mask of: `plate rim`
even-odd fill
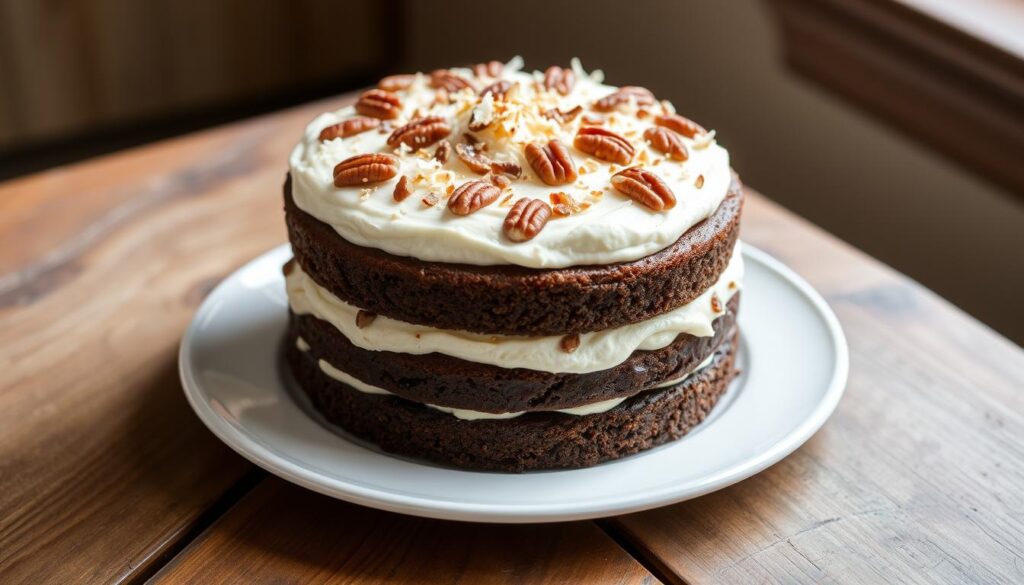
[[[825,325],[834,348],[835,367],[821,399],[802,421],[783,437],[754,457],[739,462],[715,474],[702,478],[698,486],[684,489],[673,486],[639,492],[639,497],[607,496],[598,500],[582,499],[577,503],[521,504],[503,504],[460,502],[376,490],[329,477],[278,455],[250,434],[245,433],[226,421],[210,405],[189,359],[201,325],[215,304],[218,294],[235,275],[256,263],[289,248],[289,243],[281,244],[255,257],[229,274],[210,292],[197,309],[180,343],[178,355],[179,374],[187,400],[199,418],[214,435],[241,456],[270,473],[318,493],[353,503],[387,511],[437,519],[505,523],[536,523],[591,519],[642,511],[680,502],[722,489],[761,472],[789,455],[811,438],[827,421],[838,405],[845,390],[849,371],[849,351],[845,335],[837,317],[820,293],[793,270],[771,255],[744,241],[741,253],[748,259],[759,263],[785,280],[808,301]]]

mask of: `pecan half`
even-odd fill
[[[485,63],[479,63],[473,66],[474,73],[478,77],[488,76],[491,77],[496,77],[500,75],[504,69],[504,65],[501,61],[492,60]]]
[[[433,88],[438,89],[444,89],[449,92],[455,92],[470,87],[469,81],[457,74],[445,69],[439,69],[431,72],[429,85]]]
[[[691,120],[682,116],[675,114],[660,115],[655,117],[654,121],[656,125],[670,129],[688,138],[692,138],[698,134],[705,134],[707,131],[702,127]]]
[[[375,313],[369,311],[363,310],[358,310],[356,318],[356,323],[357,327],[361,329],[367,327],[374,321],[377,316]]]
[[[675,132],[665,127],[656,126],[646,129],[643,135],[644,139],[651,144],[653,148],[665,154],[671,159],[679,161],[684,161],[688,159],[688,150],[679,135]]]
[[[415,149],[428,146],[448,136],[451,132],[451,128],[444,118],[437,116],[430,116],[417,119],[393,131],[387,140],[387,144],[394,147],[403,144]]]
[[[543,116],[563,124],[573,121],[583,110],[582,106],[578,105],[570,110],[564,112],[556,108],[549,109],[542,112]]]
[[[366,117],[355,117],[324,128],[319,135],[319,141],[325,141],[337,138],[346,138],[375,128],[380,125],[380,120],[376,118]]]
[[[655,211],[661,211],[670,209],[675,206],[676,200],[672,191],[662,179],[653,173],[640,167],[631,167],[611,176],[611,183],[616,190]]]
[[[452,150],[451,144],[447,141],[443,141],[436,149],[434,155],[434,159],[441,163],[442,165],[446,164],[450,157]]]
[[[399,162],[396,156],[384,153],[370,153],[357,155],[346,159],[335,166],[333,173],[335,186],[340,187],[366,184],[384,181],[394,177],[398,173]]]
[[[400,202],[404,200],[413,193],[413,188],[409,184],[408,177],[403,175],[396,184],[393,193],[393,197],[395,201]]]
[[[602,128],[590,126],[579,128],[574,140],[574,146],[581,151],[604,161],[625,165],[631,161],[635,153],[635,149],[629,141],[617,134]]]
[[[612,111],[632,98],[638,106],[642,106],[653,105],[656,101],[654,94],[645,88],[634,86],[624,86],[613,93],[600,99],[593,104],[593,108],[598,111],[605,112]]]
[[[378,88],[385,91],[392,92],[400,91],[406,89],[411,86],[415,79],[415,75],[409,74],[399,74],[383,77],[378,83]]]
[[[456,189],[448,200],[448,210],[457,215],[466,216],[494,202],[500,195],[501,189],[486,181],[476,180],[465,183]]]
[[[506,216],[503,226],[503,231],[508,238],[515,242],[521,242],[529,240],[537,236],[547,223],[551,215],[551,209],[546,203],[538,199],[522,198],[515,203]]]
[[[575,74],[572,70],[556,66],[551,66],[545,71],[544,78],[544,87],[549,90],[554,90],[563,95],[568,95],[574,87],[576,81]]]
[[[484,88],[480,93],[481,97],[488,94],[492,94],[495,101],[502,101],[506,99],[513,86],[511,82],[506,80],[499,80]]]
[[[492,161],[480,152],[480,150],[471,144],[460,143],[455,146],[455,150],[460,160],[472,171],[478,174],[485,174],[491,170]]]
[[[577,175],[574,162],[566,146],[556,140],[551,140],[545,145],[530,143],[524,149],[525,157],[533,170],[546,185],[560,185],[575,182]]]
[[[402,106],[400,99],[395,95],[389,92],[378,89],[372,89],[361,94],[355,105],[355,110],[362,115],[380,119],[392,119],[396,118],[400,115]]]

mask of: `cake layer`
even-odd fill
[[[398,397],[375,395],[358,391],[322,373],[315,357],[289,342],[286,354],[295,378],[314,405],[327,419],[359,437],[374,442],[386,450],[465,468],[507,471],[584,467],[632,454],[681,437],[706,417],[735,375],[734,362],[737,344],[735,336],[722,345],[709,365],[677,385],[642,393],[606,412],[581,416],[558,413],[529,413],[512,419],[467,421]]]
[[[561,269],[533,269],[516,266],[476,266],[430,262],[391,254],[345,241],[334,229],[298,208],[292,199],[290,178],[285,184],[285,206],[289,236],[297,261],[317,283],[345,302],[365,310],[409,323],[488,334],[545,336],[596,331],[644,321],[693,301],[715,282],[728,265],[737,239],[743,196],[738,178],[734,178],[726,198],[711,216],[688,231],[669,247],[637,261],[599,266],[583,266]]]
[[[742,255],[734,253],[727,268],[712,286],[691,302],[647,320],[618,327],[569,337],[568,347],[565,335],[543,336],[513,336],[475,333],[417,325],[379,315],[371,319],[362,309],[339,299],[317,283],[298,265],[290,262],[286,267],[287,294],[291,308],[296,314],[311,314],[332,324],[356,346],[369,350],[413,354],[440,353],[474,362],[509,368],[525,368],[554,373],[587,373],[611,368],[625,361],[634,351],[660,349],[670,344],[681,333],[699,336],[713,335],[713,320],[725,312],[725,303],[739,290],[743,269]]]
[[[625,361],[611,368],[582,374],[552,373],[522,368],[506,368],[464,360],[438,353],[413,354],[366,350],[355,345],[332,325],[311,315],[291,315],[288,342],[292,343],[299,339],[313,358],[321,359],[363,382],[417,402],[490,413],[565,409],[630,396],[668,380],[676,379],[693,370],[731,336],[739,303],[738,293],[726,305],[726,312],[713,321],[713,335],[701,337],[681,333],[666,347],[657,350],[633,352]]]
[[[330,226],[347,241],[393,254],[433,262],[553,268],[635,261],[670,245],[691,227],[711,215],[725,197],[730,181],[729,153],[715,142],[714,134],[695,125],[670,134],[682,149],[669,156],[648,134],[663,117],[675,114],[671,104],[644,91],[624,94],[611,108],[598,103],[618,90],[575,66],[575,83],[564,92],[543,84],[543,75],[521,70],[521,61],[487,73],[457,69],[408,77],[402,88],[385,83],[388,93],[376,91],[371,100],[388,99],[386,116],[363,103],[322,114],[311,122],[289,158],[296,205]],[[518,197],[555,203],[554,193],[573,203],[529,240],[511,240],[501,230],[506,215]],[[676,205],[652,210],[613,187],[613,177],[626,166],[640,166],[657,175],[674,194]],[[452,214],[445,202],[454,189],[468,182],[487,178],[487,173],[500,173],[511,181],[500,198],[468,213]],[[370,152],[394,158],[388,173],[339,182],[334,172],[338,163]],[[561,143],[569,157],[559,179],[550,174],[544,180],[527,147],[548,145],[552,140]],[[596,128],[615,135],[622,148],[590,148],[578,136]],[[360,115],[376,115],[388,121],[365,132],[338,132],[338,124],[358,122]],[[397,200],[391,195],[403,176],[408,196]],[[440,145],[447,143],[449,156],[434,156]],[[458,84],[438,83],[438,73]],[[421,120],[430,129],[409,125]]]

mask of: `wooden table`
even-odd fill
[[[288,151],[307,121],[346,96],[139,148],[0,185],[0,541],[0,583],[141,582],[267,582],[622,583],[898,581],[1024,582],[1024,352],[915,283],[750,191],[742,237],[789,263],[823,293],[836,310],[850,340],[852,367],[847,393],[831,421],[798,452],[752,479],[708,496],[666,508],[601,521],[528,526],[478,525],[418,519],[367,509],[314,494],[258,471],[214,438],[188,408],[177,377],[176,347],[197,305],[215,283],[250,258],[285,240],[280,193]]]

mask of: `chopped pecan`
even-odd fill
[[[655,117],[654,121],[656,125],[670,129],[688,138],[693,138],[698,134],[705,134],[707,131],[702,127],[691,120],[682,116],[675,114],[660,115]]]
[[[398,172],[399,162],[396,156],[384,153],[368,153],[354,156],[346,159],[335,166],[333,173],[335,186],[340,187],[385,181],[395,176]]]
[[[375,128],[380,125],[380,120],[375,118],[367,117],[355,117],[332,125],[324,128],[319,135],[319,141],[325,141],[337,138],[346,138]]]
[[[355,110],[362,115],[380,119],[392,119],[396,118],[400,115],[402,106],[400,99],[392,93],[378,89],[372,89],[361,94],[355,105]]]
[[[560,141],[552,140],[545,145],[530,142],[524,149],[524,154],[531,167],[543,182],[548,185],[560,185],[575,182],[577,175],[574,162],[567,148]]]
[[[449,92],[457,92],[463,89],[470,87],[469,81],[457,74],[445,69],[439,69],[431,72],[429,85],[433,88],[438,89],[444,89]]]
[[[414,149],[429,146],[451,134],[451,128],[444,118],[437,116],[430,116],[417,119],[393,131],[386,141],[392,147],[404,144]]]
[[[392,92],[400,91],[408,88],[415,81],[415,75],[409,74],[400,74],[383,77],[378,83],[378,88],[385,91]]]
[[[529,240],[538,235],[550,218],[551,210],[547,203],[537,199],[527,198],[522,198],[515,203],[506,216],[503,226],[503,231],[508,238],[515,242],[521,242]]]
[[[634,86],[624,86],[613,93],[600,99],[594,103],[593,108],[598,111],[605,112],[611,111],[632,99],[640,106],[644,106],[653,105],[656,101],[654,94],[645,88]]]
[[[404,200],[413,193],[413,189],[408,180],[407,176],[403,175],[396,184],[393,193],[394,200],[400,202]]]
[[[457,215],[463,216],[468,215],[494,202],[500,196],[501,190],[487,181],[475,180],[463,184],[454,191],[448,201],[448,209]]]
[[[488,76],[493,78],[499,76],[502,72],[504,68],[504,64],[500,61],[492,60],[485,63],[479,63],[473,66],[474,73],[478,77]]]
[[[568,95],[574,87],[576,81],[575,74],[572,69],[568,69],[557,66],[551,66],[545,71],[544,78],[544,87],[549,90],[554,90],[563,95]]]
[[[561,217],[566,217],[582,211],[582,209],[578,202],[571,196],[564,192],[555,192],[548,195],[555,215]]]
[[[703,174],[700,174],[696,179],[694,184],[696,189],[700,189],[704,186],[705,179]]]
[[[723,312],[723,306],[721,301],[717,294],[718,293],[713,293],[710,300],[710,305],[713,312],[717,314]]]
[[[543,116],[563,124],[573,121],[583,110],[582,106],[578,105],[570,110],[564,112],[556,108],[549,109],[542,112]]]
[[[446,164],[450,157],[452,150],[451,144],[447,141],[443,141],[436,149],[434,155],[434,159],[441,163],[442,165]]]
[[[513,86],[512,82],[505,80],[498,80],[485,88],[480,92],[480,96],[491,94],[495,101],[502,101],[506,99]]]
[[[662,179],[653,173],[640,167],[630,167],[612,176],[611,183],[616,190],[655,211],[661,211],[670,209],[675,206],[676,200],[672,191]]]
[[[563,337],[560,342],[561,349],[567,353],[572,353],[580,346],[581,340],[579,334],[571,334]]]
[[[490,182],[497,187],[503,190],[508,188],[511,186],[511,182],[508,178],[503,175],[497,174],[492,174],[489,178]]]
[[[358,310],[356,318],[356,323],[357,327],[361,329],[366,327],[370,325],[375,319],[377,317],[376,313],[371,312],[363,310]]]
[[[296,265],[296,261],[294,257],[288,260],[282,267],[282,271],[285,277],[289,276],[293,272]]]
[[[624,165],[629,163],[633,158],[635,150],[628,140],[617,134],[602,128],[591,126],[579,128],[574,140],[574,146],[581,151],[602,160]]]
[[[684,161],[688,159],[688,150],[679,135],[675,132],[665,127],[656,126],[646,129],[643,135],[644,139],[651,144],[653,148],[665,154],[670,158],[679,161]]]
[[[599,114],[589,113],[585,113],[581,121],[582,125],[600,125],[605,122],[605,118]]]
[[[522,167],[513,161],[491,161],[490,169],[495,173],[500,173],[516,179],[522,176]]]
[[[422,198],[421,201],[424,205],[428,207],[432,207],[436,205],[440,200],[437,194],[433,193],[429,193],[429,194]]]
[[[492,161],[488,157],[484,156],[476,146],[471,144],[460,143],[454,146],[458,157],[469,169],[478,174],[485,174],[491,170]]]

